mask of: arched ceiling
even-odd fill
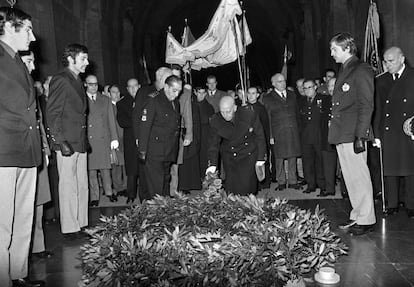
[[[289,50],[293,52],[293,61],[300,62],[301,50],[295,42],[302,38],[303,13],[301,0],[245,0],[242,4],[253,39],[253,43],[248,47],[247,60],[251,73],[251,84],[267,85],[272,74],[280,71],[282,66],[284,45],[288,44]],[[165,38],[167,29],[171,25],[172,33],[177,39],[181,39],[185,19],[187,19],[193,34],[197,38],[205,32],[211,19],[221,0],[202,1],[198,0],[158,0],[154,1],[142,0],[125,0],[126,10],[134,28],[134,48],[135,56],[139,58],[145,54],[151,76],[159,66],[165,65]],[[215,74],[219,81],[219,86],[223,89],[230,89],[238,82],[237,71],[237,64],[233,63],[221,67],[193,72],[194,85],[204,85],[205,77],[211,73]],[[297,65],[292,65],[294,70]]]

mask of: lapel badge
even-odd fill
[[[350,85],[348,83],[344,83],[342,86],[342,91],[344,92],[348,92],[350,88]]]
[[[253,127],[250,127],[249,130],[250,133],[254,132],[253,131]]]

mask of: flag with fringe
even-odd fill
[[[379,15],[377,10],[377,6],[375,2],[371,1],[370,6],[368,11],[368,15],[365,33],[365,40],[363,54],[363,60],[371,65],[376,75],[381,74],[383,70],[382,64],[379,57],[378,48],[378,44],[377,42],[380,36],[380,28]]]

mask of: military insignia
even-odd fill
[[[253,127],[250,127],[249,130],[250,133],[253,132]]]
[[[344,83],[342,86],[342,91],[344,92],[348,92],[350,88],[350,85],[348,83]]]
[[[147,119],[147,109],[144,108],[142,114],[141,121],[145,122]]]

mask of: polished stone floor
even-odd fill
[[[381,208],[380,203],[376,203],[378,219],[375,231],[367,235],[357,237],[353,237],[336,227],[340,223],[347,219],[349,208],[349,200],[339,199],[315,200],[291,201],[291,203],[306,209],[314,209],[317,204],[326,211],[332,223],[332,228],[344,241],[349,247],[349,254],[340,258],[335,267],[336,271],[341,277],[340,283],[333,285],[322,285],[314,282],[311,273],[307,275],[306,286],[348,286],[353,287],[388,286],[397,287],[414,286],[414,220],[407,217],[403,207],[397,215],[383,219],[380,212]],[[33,259],[30,264],[30,270],[31,278],[46,280],[48,287],[75,287],[83,274],[80,265],[79,254],[80,246],[86,241],[65,242],[60,232],[58,224],[45,225],[46,241],[47,249],[52,250],[55,254],[51,259]],[[90,209],[90,225],[97,223],[101,214],[109,216],[116,214],[126,207],[103,207]]]

